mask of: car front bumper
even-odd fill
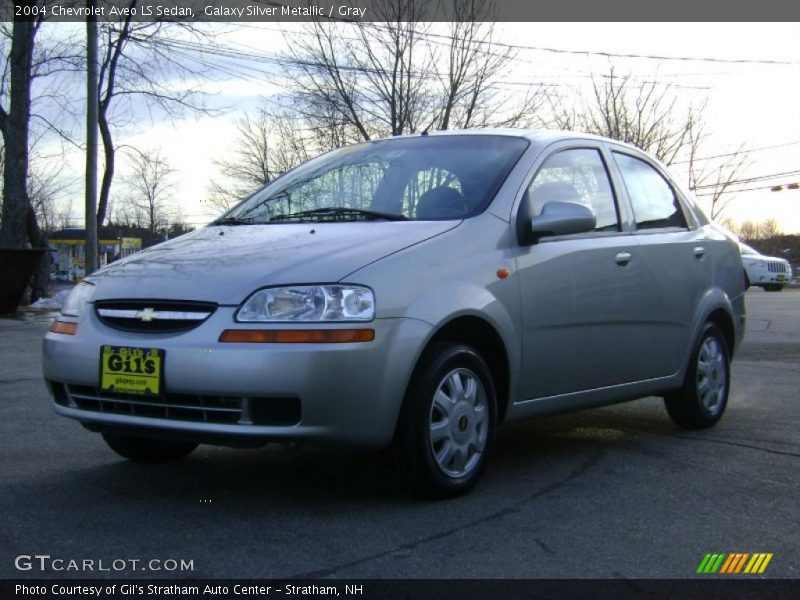
[[[234,323],[233,308],[221,307],[196,329],[178,334],[132,333],[106,327],[89,308],[80,320],[76,335],[48,333],[43,342],[43,370],[57,413],[80,421],[91,429],[224,443],[258,443],[270,441],[305,441],[379,447],[390,442],[410,375],[431,325],[417,319],[379,319],[357,326],[375,329],[375,338],[372,342],[303,344],[273,343],[218,343],[219,333],[228,328],[256,329],[260,326]],[[98,390],[101,345],[159,348],[165,351],[162,398],[142,408],[139,397],[115,396]],[[298,418],[290,423],[273,423],[253,416],[274,404],[291,401],[299,407]],[[213,407],[230,406],[240,407],[240,414]],[[218,422],[215,417],[224,413],[228,422]],[[332,328],[349,326],[327,325]]]

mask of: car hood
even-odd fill
[[[162,299],[211,301],[219,304],[238,305],[257,288],[273,285],[336,282],[365,265],[454,228],[460,221],[369,222],[315,223],[226,226],[209,226],[147,249],[95,272],[87,279],[96,285],[94,300],[119,299]]]

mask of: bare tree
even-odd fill
[[[580,102],[578,107],[553,105],[553,124],[560,129],[573,129],[610,138],[634,145],[649,153],[669,165],[692,146],[692,132],[698,130],[704,104],[687,104],[682,101],[679,92],[672,85],[659,83],[656,76],[650,81],[637,81],[630,75],[619,76],[612,66],[607,75],[593,78],[591,95]]]
[[[129,223],[133,222],[140,227],[146,228],[152,238],[169,228],[170,222],[178,217],[178,212],[173,202],[172,195],[175,186],[174,171],[158,151],[142,152],[136,151],[130,162],[130,169],[123,181],[131,194],[121,205],[119,214]]]
[[[26,181],[26,187],[30,203],[35,215],[37,223],[42,233],[46,237],[54,230],[67,227],[72,205],[72,199],[70,194],[64,192],[69,189],[70,184],[63,174],[65,166],[63,162],[54,166],[52,160],[46,160],[32,152],[29,156],[29,171]],[[0,144],[0,172],[2,172],[5,158],[4,148]],[[4,188],[0,178],[0,191]]]
[[[490,126],[523,126],[529,124],[530,118],[541,107],[546,94],[543,86],[531,84],[524,97],[512,99],[495,88],[507,66],[515,57],[517,53],[510,47],[494,44],[494,2],[477,0],[451,0],[453,18],[446,41],[434,44],[431,53],[431,61],[435,78],[442,88],[433,94],[434,101],[439,105],[430,127],[440,130]],[[447,55],[442,59],[443,52]]]
[[[525,124],[544,96],[540,87],[533,85],[522,100],[501,92],[502,79],[513,53],[507,46],[495,46],[493,25],[489,24],[494,10],[493,3],[474,0],[447,0],[457,18],[451,23],[449,35],[434,34],[426,21],[428,5],[418,0],[379,0],[370,6],[376,22],[331,23],[313,22],[301,35],[292,38],[288,58],[292,66],[290,73],[293,107],[312,130],[327,132],[330,136],[324,150],[350,142],[436,129]]]
[[[736,197],[730,188],[738,179],[739,174],[750,165],[750,161],[742,146],[733,152],[717,157],[702,158],[701,147],[706,146],[708,138],[703,132],[702,123],[696,121],[690,125],[688,159],[682,162],[686,162],[688,173],[688,188],[699,197],[708,197],[709,213],[711,220],[719,220],[725,210]]]
[[[254,115],[246,114],[237,121],[237,137],[227,157],[214,161],[223,179],[211,180],[206,204],[215,210],[225,211],[252,192],[286,171],[309,159],[312,154],[311,147],[317,145],[317,140],[313,136],[305,136],[298,129],[292,116],[280,111],[272,111],[265,105],[258,109]]]
[[[58,229],[63,228],[68,221],[71,208],[71,197],[63,198],[61,193],[65,186],[63,164],[55,167],[49,164],[47,168],[39,164],[33,164],[29,173],[27,185],[30,199],[40,227],[45,236]]]
[[[769,219],[761,223],[759,229],[760,237],[763,239],[768,239],[776,236],[782,234],[782,228],[777,220],[773,218],[774,219]]]
[[[212,180],[209,191],[210,195],[206,202],[215,209],[225,211],[232,207],[235,203],[259,187],[269,182],[278,174],[273,168],[273,145],[272,125],[266,110],[262,108],[253,116],[246,114],[236,121],[236,125],[238,134],[232,149],[225,158],[214,161],[224,180]]]
[[[3,163],[3,189],[2,218],[0,224],[0,247],[23,248],[29,244],[35,248],[47,248],[47,242],[39,225],[28,191],[30,118],[31,112],[31,88],[34,75],[34,60],[35,38],[42,20],[30,21],[14,21],[8,57],[4,62],[0,91],[0,132],[2,136],[5,159]],[[49,282],[50,252],[45,252],[39,264],[31,286],[31,302],[46,294]]]
[[[725,218],[720,224],[728,231],[739,237],[742,237],[739,225],[734,221],[730,218]]]
[[[760,225],[752,221],[748,220],[741,223],[739,229],[739,233],[740,237],[744,240],[754,240],[759,239],[760,235]]]
[[[140,114],[142,104],[150,109],[159,109],[172,118],[187,110],[195,112],[211,112],[203,103],[204,94],[190,85],[185,78],[197,75],[170,45],[170,36],[185,33],[195,37],[201,36],[198,29],[189,23],[159,21],[151,22],[135,22],[132,10],[122,22],[101,23],[101,52],[99,71],[98,124],[103,147],[104,169],[98,198],[97,217],[98,227],[102,226],[107,217],[110,194],[116,166],[116,150],[113,133],[130,124],[131,115]],[[140,0],[129,0],[127,7],[133,9],[140,5]],[[180,86],[172,85],[177,80],[181,82]]]
[[[41,21],[13,21],[9,54],[4,63],[3,76],[0,82],[0,132],[3,138],[4,155],[3,168],[3,193],[2,222],[0,226],[0,247],[25,248],[30,241],[35,247],[41,236],[27,189],[27,176],[29,169],[29,138],[31,95],[31,87],[33,79],[33,62],[35,39]]]

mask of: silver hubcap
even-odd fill
[[[712,414],[716,413],[721,407],[726,394],[727,368],[724,352],[718,340],[713,337],[708,337],[704,341],[699,353],[697,368],[697,390],[700,400],[707,411]]]
[[[486,391],[478,378],[470,369],[459,368],[448,373],[439,384],[434,395],[429,421],[430,445],[435,460],[442,472],[451,477],[460,477],[468,474],[478,466],[486,445],[489,425]]]

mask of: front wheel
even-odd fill
[[[696,429],[711,427],[720,419],[726,407],[729,395],[730,373],[730,355],[725,338],[717,326],[709,322],[704,327],[694,349],[682,388],[664,397],[667,412],[674,422],[683,428]]]
[[[399,474],[415,493],[422,496],[443,498],[456,496],[467,492],[476,484],[484,471],[494,438],[496,418],[496,399],[495,388],[488,366],[477,351],[466,345],[446,342],[434,344],[425,352],[413,376],[406,395],[391,450]]]
[[[784,286],[780,285],[772,284],[766,284],[768,285],[764,285],[764,290],[768,292],[781,292]]]
[[[135,462],[152,463],[162,463],[174,461],[184,457],[191,453],[197,447],[196,443],[163,440],[108,433],[104,433],[103,437],[108,446],[119,455]]]

